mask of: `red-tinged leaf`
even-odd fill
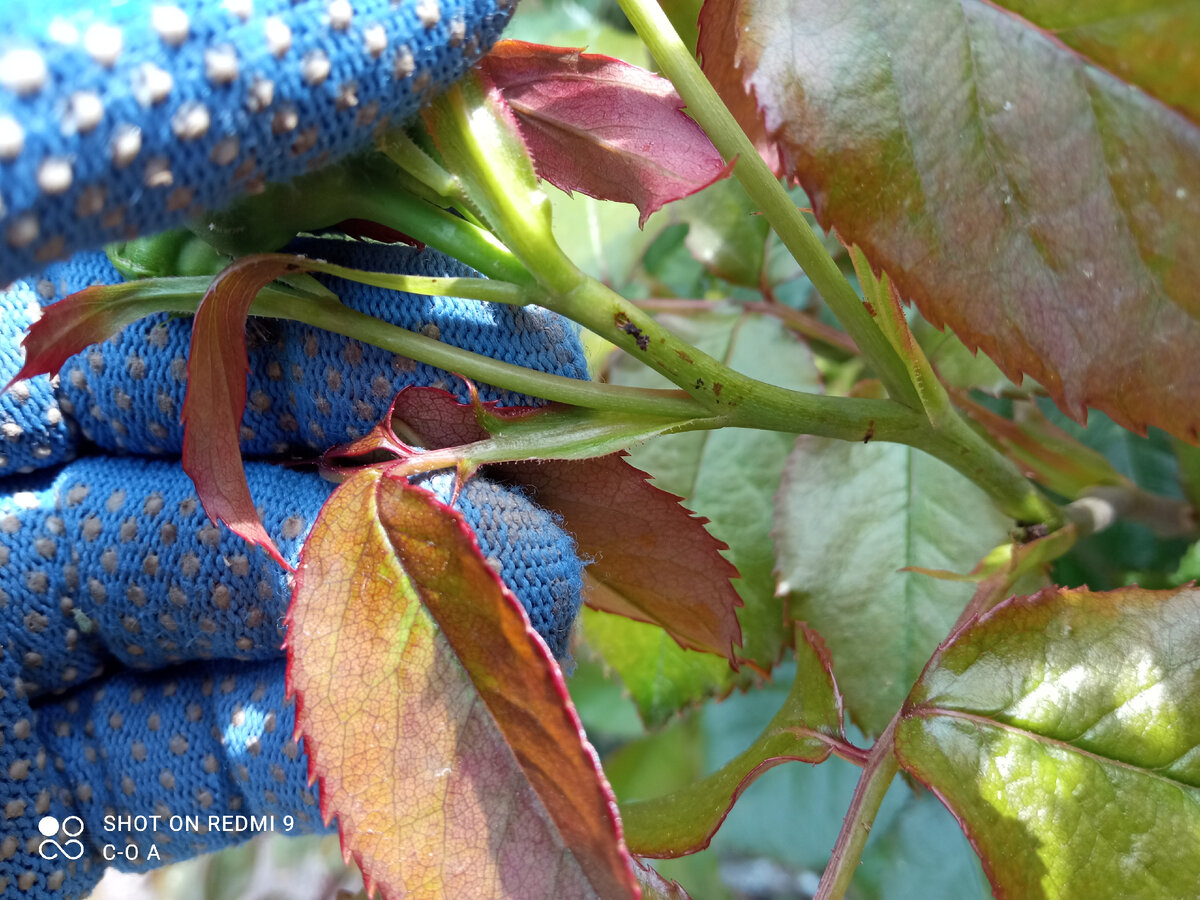
[[[185,427],[182,455],[183,467],[196,486],[197,495],[210,518],[223,523],[242,538],[265,549],[280,564],[289,568],[260,520],[249,491],[240,449],[239,430],[245,409],[248,368],[245,327],[248,311],[260,289],[285,273],[302,270],[293,257],[264,255],[236,261],[213,280],[194,317],[189,356],[187,390],[181,418]]]
[[[596,608],[662,626],[683,647],[722,655],[735,664],[735,649],[743,641],[735,610],[743,604],[730,580],[738,571],[720,554],[727,546],[711,536],[704,527],[705,519],[691,515],[676,496],[648,484],[646,475],[617,454],[590,459],[508,463],[489,468],[493,475],[532,488],[537,503],[561,516],[578,543],[581,554],[594,560],[588,568],[587,603]],[[395,417],[406,422],[431,448],[475,441],[486,435],[471,406],[458,403],[450,394],[436,389],[412,387],[401,392],[393,406]],[[512,420],[541,411],[502,409],[487,404],[488,413]]]
[[[25,351],[25,361],[21,369],[4,389],[17,381],[42,374],[56,374],[68,358],[88,347],[112,337],[128,324],[162,309],[162,303],[153,291],[148,292],[146,281],[111,285],[96,285],[75,293],[44,308],[40,318],[31,325],[22,343]]]
[[[356,218],[344,220],[336,225],[333,231],[354,237],[365,238],[383,243],[401,244],[413,246],[420,250],[424,249],[425,245],[406,234],[397,230],[367,219]]]
[[[1200,68],[1193,62],[1200,4],[1129,0],[1033,2],[1029,0],[884,0],[870,5],[850,0],[740,0],[735,36],[712,61],[729,67],[736,60],[765,112],[768,129],[783,147],[788,172],[802,183],[822,224],[859,246],[935,326],[949,325],[971,349],[982,348],[1014,381],[1027,373],[1043,385],[1066,412],[1082,421],[1090,405],[1140,433],[1150,424],[1194,440],[1200,427],[1200,297],[1193,272],[1200,257],[1200,102]]]
[[[728,174],[728,169],[703,131],[682,110],[684,104],[668,81],[648,71],[610,57],[517,41],[500,41],[483,61],[482,70],[502,95],[516,117],[540,176],[567,192],[578,191],[597,198],[633,203],[640,211],[640,223],[665,204],[695,192]]]
[[[845,742],[842,699],[833,674],[829,652],[817,632],[798,624],[796,633],[797,673],[785,702],[764,730],[748,748],[711,775],[665,796],[622,804],[628,845],[638,855],[657,858],[672,858],[695,853],[707,847],[741,794],[763,773],[785,762],[800,761],[816,764],[826,760],[836,746],[840,752],[865,758],[865,754]]]
[[[703,528],[707,519],[695,516],[680,503],[680,498],[650,485],[647,474],[629,464],[621,454],[589,460],[507,464],[499,471],[517,483],[532,487],[537,503],[563,517],[567,529],[576,537],[581,553],[592,558],[585,599],[591,607],[662,626],[681,647],[718,654],[737,664],[736,648],[743,640],[735,609],[743,604],[731,582],[739,573],[720,553],[728,547]]]
[[[296,724],[305,737],[311,776],[320,780],[323,817],[337,815],[345,853],[359,861],[369,890],[379,887],[385,897],[635,897],[639,895],[610,791],[571,704],[559,670],[516,599],[487,565],[462,517],[426,491],[375,468],[356,472],[329,498],[304,548],[288,622],[288,689],[298,697]]]
[[[760,155],[776,175],[783,174],[783,162],[779,147],[768,135],[763,112],[759,108],[752,89],[746,85],[737,40],[738,23],[742,4],[739,0],[709,0],[702,5],[699,20],[699,36],[697,44],[697,54],[704,72],[743,130],[754,144]]]
[[[955,400],[967,415],[984,428],[993,440],[1022,470],[1028,477],[1038,480],[1054,491],[1071,499],[1076,499],[1089,489],[1098,486],[1130,487],[1130,481],[1120,474],[1103,455],[1083,444],[1050,422],[1033,403],[1014,404],[1021,421],[1005,418],[973,400],[966,392],[956,392]]]
[[[1016,597],[967,622],[939,647],[903,707],[895,735],[896,756],[906,770],[931,788],[959,820],[980,857],[996,897],[1113,899],[1195,897],[1200,871],[1195,838],[1200,829],[1200,660],[1200,591],[1190,588],[1159,592],[1130,587],[1107,593],[1052,588],[1029,597]]]

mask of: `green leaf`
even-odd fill
[[[689,226],[685,244],[692,256],[713,275],[735,284],[756,288],[761,286],[769,225],[764,217],[757,214],[757,207],[736,179],[725,179],[708,186],[703,190],[672,205],[669,210],[675,220],[686,222]]]
[[[1160,593],[1131,588],[1105,594],[1054,589],[1010,600],[968,624],[939,649],[909,699],[896,732],[896,753],[903,767],[932,788],[959,819],[981,857],[997,896],[1032,898],[1192,897],[1200,880],[1200,857],[1194,852],[1200,825],[1200,699],[1200,592],[1188,589]]]
[[[705,66],[720,84],[736,77],[753,90],[793,175],[805,188],[821,223],[861,247],[933,324],[948,324],[971,347],[981,347],[1013,379],[1027,372],[1074,418],[1093,405],[1135,431],[1154,424],[1181,436],[1195,437],[1200,389],[1200,298],[1193,275],[1200,248],[1200,68],[1194,61],[1200,5],[1152,0],[1095,0],[1091,3],[959,0],[739,0],[730,16],[736,20]]]
[[[750,746],[715,773],[665,796],[623,804],[622,809],[626,842],[633,851],[642,856],[671,857],[694,853],[706,847],[741,794],[760,774],[777,765],[791,761],[819,763],[828,758],[835,743],[844,743],[841,699],[831,670],[827,651],[816,634],[802,627],[797,637],[797,671],[793,685],[783,705],[764,730]]]
[[[919,452],[899,445],[858,445],[802,436],[789,460],[777,500],[775,539],[779,559],[780,591],[792,595],[795,616],[815,627],[827,642],[851,718],[867,733],[880,733],[895,713],[939,641],[946,635],[972,594],[972,587],[897,570],[911,565],[966,573],[991,549],[1006,539],[1009,521],[996,511],[982,491],[947,465]]]
[[[581,613],[582,632],[586,641],[620,677],[636,703],[639,714],[647,727],[654,728],[664,723],[680,710],[706,697],[727,692],[735,676],[725,659],[711,654],[685,650],[661,627],[586,608]]]
[[[693,511],[710,519],[708,530],[729,546],[728,555],[742,576],[734,584],[745,605],[738,612],[743,638],[739,657],[769,670],[792,639],[781,603],[775,595],[775,558],[770,544],[771,502],[794,438],[784,434],[727,428],[660,437],[631,450],[630,462],[653,475],[655,486],[681,496]],[[820,381],[809,352],[773,318],[750,313],[722,312],[687,317],[661,316],[657,319],[686,341],[747,375],[787,387],[803,390],[819,390]],[[626,658],[627,652],[602,640],[596,648],[619,672],[650,723],[678,708],[747,681],[749,676],[689,660],[683,651],[641,635],[638,642],[653,656],[637,663],[640,676],[616,663],[610,650]],[[659,377],[625,357],[614,366],[613,382],[640,386],[659,386]],[[687,676],[686,682],[666,686],[667,671]],[[614,625],[604,635],[616,639]]]

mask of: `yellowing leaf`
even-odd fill
[[[298,696],[297,724],[306,739],[311,775],[321,781],[323,817],[338,816],[344,852],[360,863],[369,889],[377,885],[386,897],[429,898],[636,897],[638,893],[611,792],[571,704],[559,670],[516,599],[485,562],[463,518],[424,490],[376,468],[356,472],[330,497],[305,546],[288,622],[288,688]]]
[[[939,649],[906,704],[896,731],[896,755],[907,770],[931,787],[960,821],[977,850],[998,898],[1170,898],[1195,896],[1200,874],[1196,845],[1200,827],[1200,666],[1195,649],[1200,641],[1200,592],[1194,589],[1158,592],[1128,588],[1108,593],[1053,589],[1008,601],[967,624]]]

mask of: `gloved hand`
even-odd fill
[[[0,400],[0,891],[35,898],[84,896],[108,863],[133,871],[217,849],[254,834],[219,816],[244,815],[288,834],[323,830],[302,744],[293,743],[293,706],[283,701],[282,618],[291,589],[289,574],[205,516],[178,461],[189,321],[157,316],[68,361],[55,384],[43,377],[20,382]],[[105,20],[78,0],[6,2],[0,15],[7,37],[0,45],[0,279],[26,273],[67,252],[167,226],[203,206],[217,206],[254,183],[294,175],[369,141],[370,124],[411,113],[423,98],[461,73],[494,39],[506,16],[507,2],[240,0],[118,5]],[[312,453],[367,432],[406,384],[434,384],[463,393],[450,375],[366,345],[292,323],[251,322],[251,373],[241,443],[247,456]],[[478,478],[467,484],[456,503],[555,655],[563,655],[581,594],[581,566],[569,537],[523,495]],[[545,311],[406,295],[323,278],[347,305],[466,348],[556,374],[587,377],[573,327]],[[102,253],[91,250],[48,268],[0,294],[0,384],[19,370],[21,333],[41,307],[89,284],[120,280]],[[252,461],[246,475],[268,532],[291,563],[332,487],[314,474]],[[360,268],[420,274],[468,274],[462,266],[434,252],[326,240],[297,248]],[[447,502],[453,490],[450,475],[432,475],[425,484]],[[480,384],[485,399],[530,402]]]
[[[162,231],[205,209],[220,209],[239,194],[319,168],[369,144],[374,130],[388,121],[401,122],[463,73],[495,42],[515,3],[511,0],[181,0],[136,0],[126,3],[73,0],[5,0],[0,5],[0,285],[81,249]]]

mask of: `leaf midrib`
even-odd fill
[[[1038,744],[1059,749],[1064,752],[1077,754],[1103,765],[1107,764],[1139,774],[1188,791],[1200,792],[1200,785],[1195,785],[1141,766],[1084,749],[1061,739],[1054,738],[1023,728],[996,720],[980,714],[934,706],[920,706],[906,714],[905,719],[932,719],[940,716],[969,722],[982,728],[991,728],[1017,735]],[[1194,799],[1200,803],[1200,793]]]

